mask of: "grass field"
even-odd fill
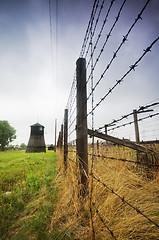
[[[57,174],[56,169],[56,156],[54,152],[50,151],[46,153],[29,153],[27,154],[23,151],[7,151],[5,152],[0,152],[0,239],[28,240],[33,239],[54,239],[54,233],[49,235],[47,230],[50,223],[56,202],[57,196],[57,188],[55,178]]]
[[[23,151],[14,151],[0,152],[0,240],[85,240],[92,239],[90,207],[90,194],[86,197],[85,201],[79,197],[78,170],[76,162],[76,155],[73,151],[69,153],[69,158],[67,172],[64,172],[63,161],[63,154],[57,149],[58,162],[56,171],[56,157],[55,153],[51,151],[46,153],[29,153],[27,154]],[[152,178],[147,177],[147,170],[143,167],[138,167],[131,163],[112,160],[111,156],[118,158],[124,158],[136,161],[137,156],[135,150],[131,151],[122,147],[115,146],[107,149],[100,147],[98,153],[103,156],[107,156],[109,158],[94,158],[93,173],[111,188],[115,192],[135,207],[139,209],[154,222],[159,225],[159,172],[155,169],[150,169]],[[107,240],[114,239],[105,225],[106,224],[118,240],[138,239],[145,240],[150,240],[159,239],[158,228],[120,199],[114,194],[96,181],[91,179],[91,175],[88,176],[89,186],[89,193],[92,187],[92,214],[96,240]],[[89,166],[91,166],[91,158],[89,155]],[[98,215],[99,213],[103,220],[103,224]],[[99,210],[97,215],[96,209]],[[157,148],[154,149],[159,152]]]

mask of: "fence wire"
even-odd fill
[[[101,178],[97,178],[97,177],[93,175],[93,178],[100,183],[113,194],[117,196],[123,203],[125,203],[133,209],[139,214],[140,214],[150,222],[154,224],[158,229],[159,227],[159,225],[155,222],[152,220],[147,216],[138,208],[134,206],[126,200],[124,196],[121,196],[117,193],[110,187],[106,184],[99,179]]]
[[[109,3],[104,0],[94,0],[92,10],[84,38],[80,53],[79,58],[86,58],[87,77],[86,81],[87,87],[87,98],[85,103],[88,107],[87,116],[88,125],[92,131],[98,130],[105,134],[116,135],[119,129],[123,138],[126,127],[129,127],[125,136],[130,136],[130,129],[131,125],[135,125],[136,121],[134,118],[134,110],[117,118],[107,121],[107,115],[104,108],[102,110],[102,105],[110,95],[115,95],[115,91],[119,90],[118,86],[125,81],[130,79],[130,73],[134,72],[148,53],[153,52],[153,47],[157,45],[159,37],[156,37],[145,43],[147,47],[144,50],[140,48],[140,53],[135,59],[131,65],[126,63],[126,67],[121,71],[125,71],[118,78],[115,73],[115,79],[110,81],[111,87],[102,84],[107,82],[107,78],[110,78],[110,73],[116,65],[120,60],[122,52],[127,46],[127,41],[132,40],[133,33],[143,18],[144,12],[149,10],[148,7],[151,0],[146,0],[141,9],[136,13],[136,17],[128,27],[126,24],[127,29],[126,33],[120,38],[120,42],[116,44],[115,51],[111,52],[109,61],[107,61],[106,55],[112,40],[113,42],[113,35],[119,28],[126,8],[127,0],[123,0],[117,6],[115,0],[108,1]],[[93,240],[96,240],[96,220],[95,215],[98,216],[101,223],[109,233],[112,239],[118,239],[118,237],[102,215],[97,207],[95,187],[95,182],[101,185],[120,200],[124,204],[128,206],[154,226],[159,229],[159,224],[146,214],[138,207],[136,207],[136,203],[130,203],[125,196],[121,196],[117,191],[100,177],[98,175],[97,165],[101,160],[109,162],[115,166],[119,161],[125,164],[125,168],[133,169],[130,166],[134,165],[138,172],[138,166],[142,166],[149,178],[151,174],[149,171],[158,172],[159,164],[159,152],[155,147],[159,142],[154,138],[153,146],[146,147],[148,153],[143,153],[133,150],[132,159],[130,154],[130,158],[122,157],[117,157],[113,151],[111,156],[107,153],[117,145],[106,140],[100,143],[96,141],[94,136],[88,139],[88,156],[90,160],[87,166],[89,169],[88,175],[83,167],[85,163],[82,159],[77,156],[76,146],[77,138],[76,134],[77,130],[81,126],[77,126],[77,85],[76,74],[74,74],[72,85],[66,108],[68,111],[68,129],[69,146],[67,162],[68,161],[76,166],[76,170],[71,167],[71,171],[76,178],[80,181],[80,175],[79,164],[89,182],[89,193],[90,227],[92,232],[91,236]],[[159,136],[158,124],[159,106],[159,98],[149,103],[135,108],[138,117],[136,122],[140,124],[141,132],[143,132],[144,127],[149,126],[149,130],[146,130],[146,133]],[[102,118],[105,123],[100,125],[96,119],[100,108],[103,113]],[[104,153],[100,153],[100,147],[106,149]],[[128,148],[123,147],[124,151],[130,153]],[[102,93],[98,94],[101,87]],[[115,16],[111,22],[111,16]],[[132,129],[133,135],[135,131]],[[106,72],[108,76],[106,79]]]

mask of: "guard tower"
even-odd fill
[[[31,125],[31,132],[28,144],[27,146],[26,153],[44,152],[46,152],[46,147],[44,137],[44,126],[38,123],[37,123],[33,125]]]

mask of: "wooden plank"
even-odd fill
[[[146,153],[150,152],[150,150],[145,148],[144,147],[134,143],[130,141],[121,139],[115,137],[109,136],[111,135],[106,135],[97,131],[95,131],[88,129],[88,133],[90,136],[94,136],[101,139],[109,141],[116,144],[122,145],[135,150]]]

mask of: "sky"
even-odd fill
[[[0,120],[7,120],[16,130],[17,137],[13,144],[28,143],[30,132],[30,126],[38,122],[45,126],[45,140],[46,144],[54,143],[55,127],[55,119],[57,119],[57,133],[60,129],[60,126],[63,120],[64,110],[66,106],[72,83],[76,65],[92,10],[93,0],[50,0],[51,6],[51,32],[50,29],[50,23],[49,0],[0,0],[0,91],[0,101],[1,105],[0,116]],[[148,55],[144,57],[140,65],[128,78],[95,112],[95,127],[103,126],[104,124],[125,114],[140,106],[159,98],[159,70],[158,66],[159,58],[159,40]],[[119,56],[112,67],[112,71],[107,74],[108,81],[104,80],[97,89],[94,96],[95,104],[104,94],[106,89],[111,87],[114,81],[125,73],[130,65],[134,63],[143,52],[159,34],[159,0],[151,0],[142,16],[143,20],[138,23]],[[112,54],[117,48],[123,36],[127,31],[142,8],[146,1],[144,0],[127,0],[118,26],[115,28],[107,47],[106,52],[102,55],[101,60],[94,73],[94,82],[96,82],[104,69]],[[108,20],[108,27],[104,30],[99,44],[99,48],[94,55],[94,61],[97,56],[105,36],[114,20],[118,10],[123,1],[116,0],[112,11]],[[106,0],[101,17],[97,27],[97,34],[94,38],[94,43],[100,29],[106,10],[110,4],[110,1]],[[159,129],[157,117],[155,124],[155,131]]]

